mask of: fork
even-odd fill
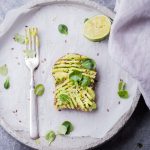
[[[25,61],[26,65],[29,69],[31,74],[30,87],[30,137],[33,139],[37,139],[39,137],[38,124],[38,105],[37,101],[36,96],[34,93],[34,88],[35,84],[34,79],[34,70],[38,68],[40,59],[39,58],[39,44],[38,29],[34,27],[32,28],[30,27],[29,29],[29,27],[25,29],[26,37],[26,38],[28,42],[26,42],[26,50],[31,50],[35,52],[35,56],[31,58],[32,57],[25,57]]]

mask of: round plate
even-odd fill
[[[9,90],[5,90],[2,84],[0,85],[1,91],[0,98],[1,96],[0,105],[0,123],[6,131],[18,140],[23,143],[34,148],[41,149],[48,149],[49,147],[52,149],[87,149],[101,144],[111,138],[126,122],[129,119],[135,108],[139,99],[140,93],[137,87],[137,83],[124,71],[112,61],[108,54],[107,48],[108,40],[98,43],[90,42],[82,36],[82,26],[84,19],[97,14],[103,14],[113,19],[114,15],[110,10],[91,1],[67,0],[44,0],[31,3],[8,13],[3,23],[0,27],[0,41],[1,45],[0,54],[0,64],[6,64],[8,65],[11,87]],[[73,111],[65,111],[57,112],[53,106],[53,96],[54,84],[52,76],[50,73],[51,68],[58,58],[66,54],[67,53],[79,53],[93,58],[97,62],[98,82],[96,87],[97,103],[98,107],[97,111],[90,113],[85,113]],[[36,82],[44,84],[46,89],[45,94],[41,97],[38,98],[39,108],[39,117],[40,143],[38,144],[33,140],[30,139],[29,134],[29,87],[30,75],[28,70],[25,65],[22,49],[24,47],[16,43],[12,39],[15,33],[23,33],[25,26],[37,26],[40,32],[41,46],[41,63],[38,69],[35,73],[35,78]],[[66,137],[58,136],[54,142],[49,146],[47,142],[44,138],[45,133],[49,130],[52,129],[56,130],[58,126],[64,119],[71,120],[75,127],[75,129],[70,136]],[[130,95],[129,99],[125,100],[120,99],[117,95],[117,87],[120,77],[127,82],[127,87]],[[67,24],[69,31],[68,36],[63,36],[57,31],[57,26],[62,23]],[[0,82],[3,83],[5,79],[1,77]]]

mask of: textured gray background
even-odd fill
[[[94,149],[98,150],[140,150],[138,149],[146,150],[150,150],[150,112],[146,106],[144,102],[143,97],[141,97],[138,105],[134,113],[130,119],[125,126],[126,127],[123,127],[119,133],[110,140],[101,146],[100,146]],[[33,149],[26,146],[17,141],[7,133],[0,127],[0,150],[33,150]],[[15,8],[24,4],[30,1],[31,0],[0,0],[0,21],[2,21],[7,11],[13,8]],[[115,0],[93,0],[113,10],[115,4]]]

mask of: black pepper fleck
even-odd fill
[[[11,48],[11,50],[14,50],[14,48]]]
[[[107,112],[109,112],[109,109],[107,109]]]
[[[99,53],[97,53],[97,56],[99,56]]]
[[[120,104],[120,101],[117,103]]]
[[[144,147],[143,146],[143,144],[141,143],[137,143],[137,146],[140,148]]]

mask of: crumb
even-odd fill
[[[99,56],[99,53],[97,53],[97,56]]]
[[[107,109],[107,112],[109,112],[109,109]]]
[[[23,121],[19,120],[19,124],[20,123]]]
[[[11,48],[12,52],[14,49],[15,48]]]
[[[117,103],[120,104],[120,101]]]
[[[46,58],[44,58],[44,61],[46,61]]]
[[[137,146],[140,148],[144,147],[143,146],[143,144],[141,143],[137,143]]]
[[[65,43],[67,43],[67,40],[65,40]]]
[[[29,26],[26,25],[25,27],[27,28]]]
[[[19,61],[17,64],[20,65]]]

